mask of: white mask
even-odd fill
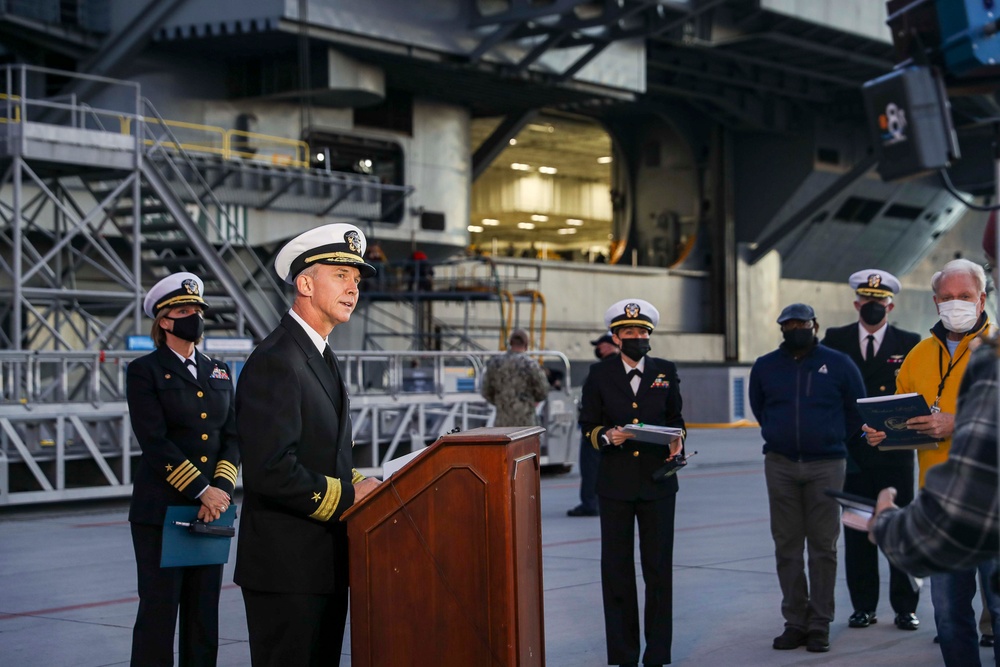
[[[957,333],[964,333],[970,331],[975,325],[978,320],[977,303],[960,300],[956,300],[938,303],[938,311],[943,325],[947,330]]]

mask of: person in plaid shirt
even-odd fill
[[[912,504],[902,509],[893,505],[896,490],[891,487],[880,492],[874,516],[869,524],[870,538],[878,545],[893,564],[915,576],[925,576],[935,572],[969,569],[985,560],[997,557],[1000,544],[998,513],[996,337],[992,337],[974,352],[961,384],[955,432],[948,460],[928,471],[925,484]]]

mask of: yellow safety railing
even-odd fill
[[[262,160],[266,154],[273,164],[305,168],[309,167],[310,150],[308,144],[304,141],[240,130],[231,129],[226,132],[226,146],[227,152],[226,159],[237,157],[256,160]],[[280,152],[282,149],[291,153]]]
[[[12,118],[8,120],[5,116],[0,118],[0,123],[6,123],[8,122],[19,123],[21,118],[20,105],[14,105],[14,113]],[[16,102],[21,100],[21,96],[4,94],[0,93],[0,100],[10,100]]]
[[[183,121],[163,120],[163,124],[185,136],[194,135],[190,141],[186,139],[160,143],[165,147],[172,150],[182,149],[188,152],[217,155],[227,160],[239,158],[298,168],[309,168],[310,146],[304,141],[275,136]],[[132,135],[131,118],[119,116],[121,134]],[[161,123],[159,119],[144,116],[143,121],[152,127]],[[146,145],[157,143],[151,139],[144,139]]]
[[[179,143],[170,141],[160,142],[160,145],[173,150],[181,149],[191,152],[205,153],[225,156],[225,135],[226,131],[224,128],[181,121],[166,120],[162,123],[171,128],[206,135],[203,140],[197,137],[190,141],[183,141]],[[122,134],[131,135],[131,118],[119,116]],[[143,121],[150,126],[154,126],[160,123],[159,119],[144,116]],[[154,139],[145,139],[144,144],[148,146],[156,144]]]

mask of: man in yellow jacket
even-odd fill
[[[918,451],[919,485],[923,486],[927,470],[948,459],[960,384],[972,351],[979,344],[978,336],[990,327],[984,308],[986,299],[986,277],[982,267],[966,259],[957,259],[948,263],[932,277],[931,285],[940,319],[931,330],[931,336],[918,343],[907,355],[896,380],[896,394],[919,393],[931,408],[931,415],[909,419],[906,426],[939,440],[937,449]],[[930,576],[931,594],[940,646],[946,667],[980,666],[978,636],[972,600],[975,595],[977,568]],[[1000,596],[987,590],[987,605],[994,614],[994,636],[999,624],[995,613],[1000,612]],[[995,561],[986,561],[978,567],[985,582],[989,580],[996,567]],[[884,439],[885,434],[865,427],[869,444],[875,446]]]

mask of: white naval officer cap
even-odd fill
[[[143,310],[148,317],[155,318],[161,309],[175,307],[188,304],[200,304],[204,310],[210,308],[202,296],[204,289],[203,281],[195,274],[187,272],[179,272],[170,275],[157,282],[148,292],[143,301]]]
[[[358,268],[363,278],[376,275],[376,269],[363,259],[367,244],[364,234],[358,227],[345,223],[332,223],[309,230],[288,241],[278,253],[274,261],[274,267],[277,275],[287,283],[294,283],[296,275],[313,264],[344,265]]]
[[[643,299],[629,298],[616,302],[605,313],[605,324],[612,333],[619,328],[629,326],[637,326],[645,328],[651,332],[659,322],[659,312],[653,305]]]
[[[879,298],[887,298],[899,293],[901,289],[900,281],[892,274],[879,269],[865,269],[853,273],[849,278],[849,283],[858,295]]]

